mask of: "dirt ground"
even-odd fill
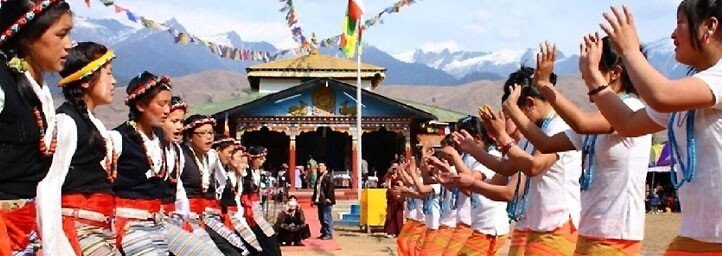
[[[396,247],[395,240],[387,238],[381,233],[375,233],[370,235],[353,228],[337,228],[335,238],[342,250],[328,251],[283,252],[285,256],[291,256],[322,255],[329,256],[396,256]],[[676,236],[681,219],[679,214],[668,213],[666,214],[646,214],[645,237],[641,254],[645,256],[660,255],[664,252],[668,243]],[[508,248],[508,244],[501,251],[500,255],[506,255]]]

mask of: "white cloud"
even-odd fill
[[[488,32],[488,30],[485,26],[477,24],[469,24],[464,26],[465,29],[475,34],[482,35],[480,34],[484,34]]]
[[[500,38],[509,40],[514,39],[519,39],[522,35],[521,31],[515,28],[511,28],[507,27],[508,28],[501,28],[497,30],[497,34],[501,37]]]
[[[425,52],[437,52],[442,51],[445,49],[447,49],[452,52],[462,50],[458,43],[456,41],[452,40],[445,40],[447,41],[435,42],[427,42],[420,46],[420,49],[424,51]]]

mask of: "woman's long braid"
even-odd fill
[[[89,110],[85,101],[83,97],[84,91],[79,84],[73,84],[63,89],[63,93],[65,98],[80,114],[84,121],[90,128],[91,135],[89,143],[90,147],[93,147],[104,155],[105,155],[107,150],[105,146],[105,141],[100,132],[91,120],[88,112]],[[94,80],[92,76],[90,80]]]

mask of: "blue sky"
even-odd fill
[[[586,32],[601,31],[597,25],[604,20],[601,15],[611,5],[628,4],[634,12],[642,41],[647,42],[669,37],[675,25],[676,10],[679,0],[645,0],[623,1],[597,0],[592,1],[574,0],[417,0],[416,4],[403,9],[399,13],[387,14],[383,17],[384,24],[379,24],[366,31],[364,42],[374,45],[387,52],[394,54],[406,52],[418,48],[433,50],[448,48],[452,50],[489,51],[535,47],[540,41],[549,40],[557,43],[566,54],[577,54],[579,41]],[[192,34],[201,36],[222,33],[235,29],[245,41],[267,41],[281,48],[289,48],[295,45],[280,9],[278,0],[118,0],[114,2],[139,14],[160,22],[175,16]],[[294,2],[304,34],[309,38],[314,31],[320,39],[339,34],[347,0],[296,0]],[[112,7],[104,7],[99,1],[93,0],[91,8],[87,8],[82,0],[69,0],[76,15],[94,18],[114,18],[125,22],[125,16],[114,13]],[[365,0],[366,14],[376,14],[398,0]]]

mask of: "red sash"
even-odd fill
[[[80,194],[62,195],[61,202],[63,208],[79,209],[97,212],[109,217],[114,215],[115,198],[111,194],[97,193],[92,194]],[[77,232],[75,225],[75,221],[89,225],[110,229],[111,225],[110,222],[100,222],[69,216],[63,216],[62,227],[69,241],[77,255],[82,255],[81,249],[79,243]]]
[[[36,211],[34,203],[27,203],[26,205],[19,209],[11,211],[0,210],[0,255],[12,255],[12,251],[22,251],[29,245],[28,235],[37,228],[36,217]]]

